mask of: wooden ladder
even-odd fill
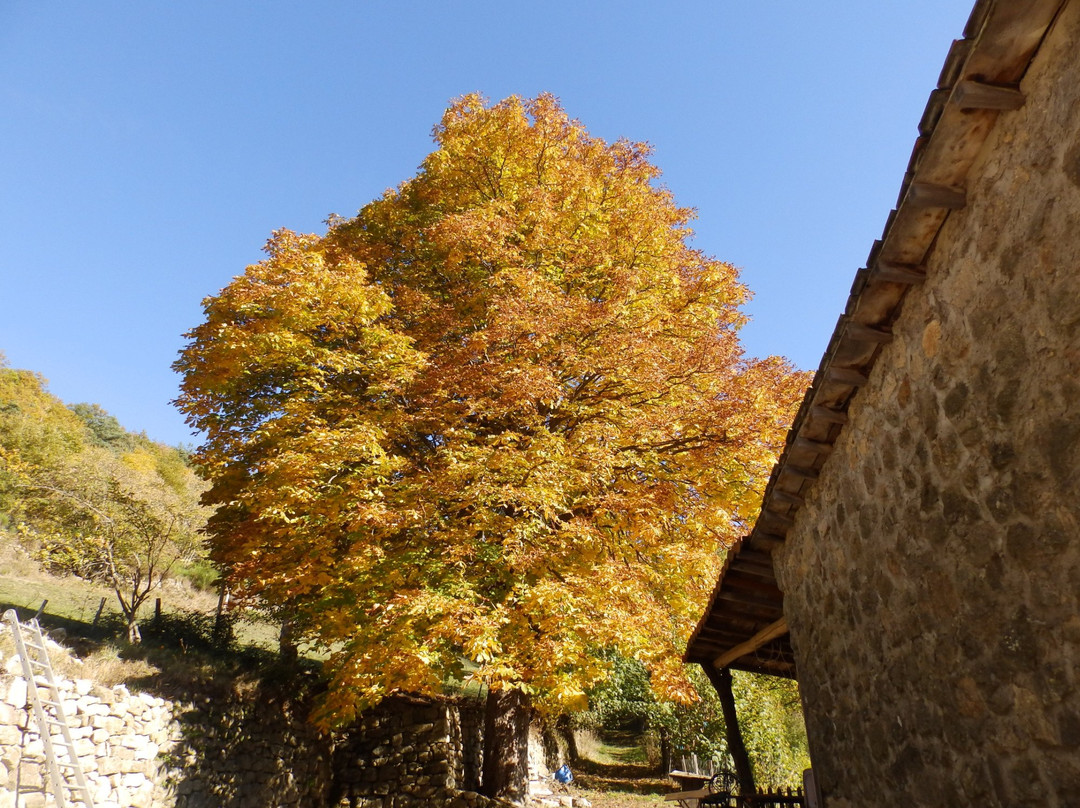
[[[36,618],[21,623],[14,609],[8,609],[2,619],[11,629],[27,686],[27,697],[32,707],[44,748],[50,783],[58,808],[80,803],[87,808],[93,808],[93,801],[77,755],[41,630]],[[47,696],[43,698],[39,690],[47,690]]]

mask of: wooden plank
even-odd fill
[[[772,559],[770,554],[759,550],[755,550],[744,544],[740,551],[729,557],[729,564],[733,565],[738,564],[742,565],[759,566],[765,568],[771,568],[772,564]]]
[[[771,569],[772,565],[772,558],[770,553],[758,551],[745,547],[737,554],[736,558],[740,561],[765,565]]]
[[[770,553],[778,547],[783,545],[786,539],[784,535],[763,531],[756,531],[751,535],[750,539],[752,547]]]
[[[774,488],[769,494],[769,499],[782,503],[797,507],[801,507],[805,502],[804,498],[796,494]]]
[[[819,472],[813,468],[803,467],[791,464],[786,464],[781,468],[780,473],[796,477],[802,480],[813,481],[817,480],[819,476]]]
[[[821,454],[830,454],[835,448],[831,443],[813,440],[809,438],[798,436],[792,443],[793,448],[809,450]],[[865,376],[863,376],[864,381],[865,383]]]
[[[782,608],[782,604],[778,598],[761,596],[739,592],[735,592],[727,590],[723,590],[717,595],[716,602],[724,602],[730,604],[735,604],[740,612],[744,612],[748,609],[755,609],[757,614],[763,616],[771,615],[775,620],[775,614]]]
[[[971,79],[958,82],[952,91],[951,102],[963,110],[979,109],[1008,111],[1020,109],[1024,104],[1026,99],[1024,93],[1014,86],[992,84]]]
[[[788,625],[785,616],[781,618],[760,631],[745,642],[738,645],[713,660],[713,666],[717,669],[726,668],[730,663],[756,651],[763,646],[775,639],[788,633]]]
[[[710,611],[704,625],[714,631],[730,631],[739,635],[739,642],[752,635],[759,629],[761,621],[736,609],[730,613],[725,613],[727,609],[732,608],[726,603],[720,603],[717,607]],[[779,614],[773,614],[766,622],[771,622],[778,618]]]
[[[864,374],[852,368],[831,367],[826,370],[825,376],[828,381],[834,382],[855,387],[860,387],[864,385],[868,382],[868,377]]]
[[[994,3],[988,17],[982,26],[972,52],[964,66],[963,77],[979,77],[990,83],[1007,84],[1019,82],[1026,71],[1030,59],[1041,43],[1048,27],[1064,4],[1064,0],[1010,0]]]
[[[738,574],[725,576],[724,586],[731,590],[744,590],[758,593],[773,598],[778,602],[782,600],[783,593],[774,582],[763,581],[755,577]]]
[[[788,529],[793,526],[794,522],[791,517],[768,508],[764,508],[761,512],[758,522],[763,521],[771,523],[773,527],[778,528],[785,532]]]
[[[918,207],[929,208],[941,208],[951,210],[962,209],[966,204],[966,189],[920,181],[910,183],[904,203]]]
[[[919,284],[926,280],[926,266],[918,265],[897,263],[884,261],[878,261],[871,272],[871,279],[873,280],[910,285]]]
[[[820,405],[813,405],[810,410],[810,417],[829,423],[843,425],[848,422],[848,416],[846,412],[839,411]]]
[[[736,572],[744,576],[750,576],[760,580],[775,583],[775,573],[771,566],[767,567],[753,566],[733,565],[729,568],[729,572]]]
[[[893,340],[893,335],[891,332],[857,323],[853,322],[849,322],[845,330],[845,336],[850,339],[877,344],[887,344]]]

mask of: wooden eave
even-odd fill
[[[899,194],[897,206],[888,216],[881,239],[873,243],[865,267],[857,271],[849,296],[812,383],[806,393],[766,487],[760,514],[751,532],[729,549],[722,572],[704,613],[688,643],[684,661],[710,665],[784,617],[782,591],[777,587],[771,559],[772,550],[783,544],[846,423],[849,406],[871,374],[909,291],[927,278],[927,259],[950,212],[964,206],[968,174],[999,115],[1022,106],[1024,99],[1020,84],[1050,27],[1067,0],[977,0],[961,39],[954,42],[919,124],[919,132]],[[791,677],[796,675],[794,656],[787,633],[725,665],[731,668]]]

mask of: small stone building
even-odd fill
[[[978,0],[961,40],[954,42],[926,109],[898,203],[860,272],[771,479],[755,529],[730,553],[710,604],[688,646],[686,658],[714,672],[733,668],[798,678],[820,804],[833,808],[872,806],[1080,806],[1080,0]]]

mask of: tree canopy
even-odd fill
[[[607,673],[597,649],[615,649],[650,669],[652,685],[667,696],[693,698],[679,660],[683,643],[718,572],[720,551],[746,528],[805,381],[782,358],[745,358],[737,337],[747,293],[734,268],[691,247],[690,215],[660,183],[646,144],[595,139],[550,96],[488,104],[475,94],[454,102],[434,131],[437,147],[413,178],[364,207],[354,219],[332,218],[325,236],[278,231],[267,245],[268,256],[204,303],[205,321],[192,330],[176,367],[184,376],[178,406],[206,437],[196,457],[211,479],[213,550],[241,593],[260,597],[289,615],[296,635],[330,652],[331,683],[325,717],[341,721],[393,691],[436,692],[467,670],[494,688],[521,688],[541,706],[560,710],[582,705],[585,689]]]

